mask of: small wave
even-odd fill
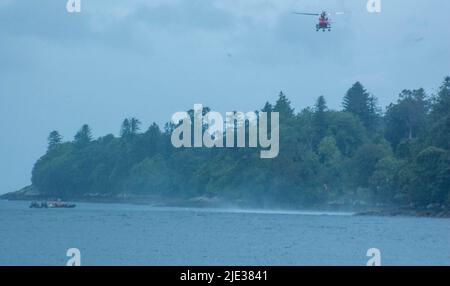
[[[300,211],[278,210],[253,210],[237,209],[234,209],[230,210],[223,210],[223,212],[238,213],[260,214],[279,215],[304,215],[325,216],[351,216],[355,214],[356,213],[348,212],[341,212],[319,211]]]
[[[356,214],[353,212],[344,212],[322,211],[313,211],[291,210],[277,210],[255,209],[246,209],[224,208],[160,208],[166,211],[172,209],[172,210],[187,211],[193,211],[199,213],[225,213],[248,214],[256,214],[279,215],[300,215],[323,216],[352,216]]]

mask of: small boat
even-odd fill
[[[38,202],[34,201],[30,204],[29,208],[48,208],[47,204],[43,202]]]
[[[32,208],[74,208],[77,206],[74,204],[72,204],[60,201],[55,201],[39,202],[33,201],[30,205],[29,207]]]

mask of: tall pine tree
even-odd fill
[[[343,100],[342,104],[345,112],[348,112],[353,114],[361,120],[361,121],[368,130],[373,130],[376,124],[377,117],[377,113],[376,98],[370,95],[360,82],[356,82],[347,92]]]
[[[294,115],[294,110],[291,106],[291,104],[290,100],[286,97],[282,91],[281,91],[275,105],[273,109],[274,112],[279,112],[281,118],[285,119],[283,118],[289,119],[293,117]]]
[[[58,131],[53,131],[49,134],[48,139],[48,151],[54,150],[55,149],[61,144],[62,140],[62,136],[60,135]]]
[[[92,133],[90,128],[89,125],[85,124],[81,127],[81,128],[76,134],[74,138],[74,141],[76,145],[82,147],[88,145],[92,140]]]

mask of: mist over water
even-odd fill
[[[383,265],[450,265],[450,246],[447,241],[450,234],[450,225],[446,219],[383,217],[358,217],[345,214],[225,209],[221,210],[178,208],[158,208],[146,206],[107,204],[79,204],[76,209],[57,210],[53,209],[39,210],[27,209],[27,202],[10,202],[0,201],[0,265],[65,265],[67,248],[80,248],[82,265],[343,265],[366,265],[366,250],[375,246],[381,250]]]

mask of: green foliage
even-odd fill
[[[390,155],[390,150],[385,146],[378,144],[370,143],[366,143],[359,148],[351,159],[353,183],[357,184],[355,187],[369,187],[369,180],[373,174],[379,161],[386,156]]]
[[[129,118],[124,119],[123,123],[122,124],[120,133],[123,138],[131,137],[137,134],[140,130],[140,128],[141,122],[137,119],[133,117],[128,119]]]
[[[338,147],[341,153],[348,157],[352,156],[357,149],[365,142],[367,141],[368,134],[360,120],[352,114],[344,112],[330,112],[329,114],[330,122],[328,130],[328,133],[335,138]]]
[[[378,115],[378,109],[376,105],[376,101],[375,97],[371,96],[366,90],[360,82],[356,82],[347,92],[343,100],[344,111],[351,113],[358,117],[367,129],[372,130],[375,126]]]
[[[392,156],[387,156],[379,160],[376,164],[374,171],[370,179],[370,184],[375,196],[382,202],[391,202],[395,200],[395,196],[397,193],[397,181],[398,173],[402,165],[401,161]]]
[[[433,104],[431,108],[431,112],[429,122],[430,127],[431,125],[430,140],[432,145],[446,149],[450,149],[450,77],[446,77],[442,85],[439,90],[438,94],[434,96],[433,100]]]
[[[128,178],[126,184],[128,190],[134,193],[155,194],[160,195],[173,189],[172,182],[173,172],[162,155],[158,154],[151,158],[147,158],[132,167]]]
[[[341,154],[336,144],[336,140],[332,137],[325,137],[320,143],[318,149],[318,153],[320,160],[320,162],[326,165],[332,165],[338,163],[341,158]]]
[[[385,136],[392,143],[394,148],[403,140],[408,139],[410,140],[418,137],[419,134],[423,132],[426,126],[426,122],[425,122],[428,111],[428,101],[423,89],[413,90],[414,91],[407,90],[403,90],[399,97],[399,99],[396,104],[392,104],[388,106],[385,118],[386,125],[385,130]]]
[[[288,98],[281,92],[275,104],[265,103],[262,112],[276,111],[280,113],[280,152],[277,158],[269,160],[260,159],[258,148],[173,148],[170,139],[174,125],[168,122],[162,131],[155,122],[144,132],[140,133],[140,122],[135,117],[123,120],[119,138],[109,135],[93,140],[89,125],[83,125],[71,142],[64,142],[57,131],[50,132],[48,152],[37,161],[32,172],[32,184],[47,195],[56,197],[107,196],[127,195],[169,197],[173,198],[216,197],[257,207],[270,206],[298,207],[319,204],[345,197],[355,201],[363,199],[388,204],[410,204],[425,206],[431,203],[450,204],[450,78],[446,78],[438,93],[429,101],[422,89],[410,91],[404,89],[396,103],[388,106],[385,117],[379,116],[374,97],[370,95],[359,82],[351,87],[343,99],[344,111],[328,110],[324,96],[320,96],[313,108],[305,108],[296,114]],[[190,109],[189,114],[194,117],[194,112]]]
[[[439,148],[433,147],[428,147],[418,154],[414,163],[412,166],[413,178],[412,182],[408,187],[411,201],[421,204],[440,203],[445,202],[450,190],[450,161],[449,152]]]
[[[326,134],[328,122],[327,121],[327,110],[326,101],[324,97],[325,96],[320,96],[317,100],[315,105],[314,112],[314,127],[316,131],[315,134],[314,141],[314,145],[317,145],[317,142],[321,142],[320,141]]]
[[[291,106],[291,102],[290,101],[285,95],[281,90],[279,97],[275,104],[273,108],[273,111],[281,113],[280,114],[280,118],[291,119],[294,115],[294,110]]]
[[[58,131],[53,131],[49,134],[48,139],[48,151],[51,151],[56,149],[62,142],[62,137],[59,133]]]
[[[79,131],[78,131],[74,137],[74,142],[77,146],[82,147],[84,147],[88,145],[92,140],[92,133],[90,127],[86,124],[85,123]]]

